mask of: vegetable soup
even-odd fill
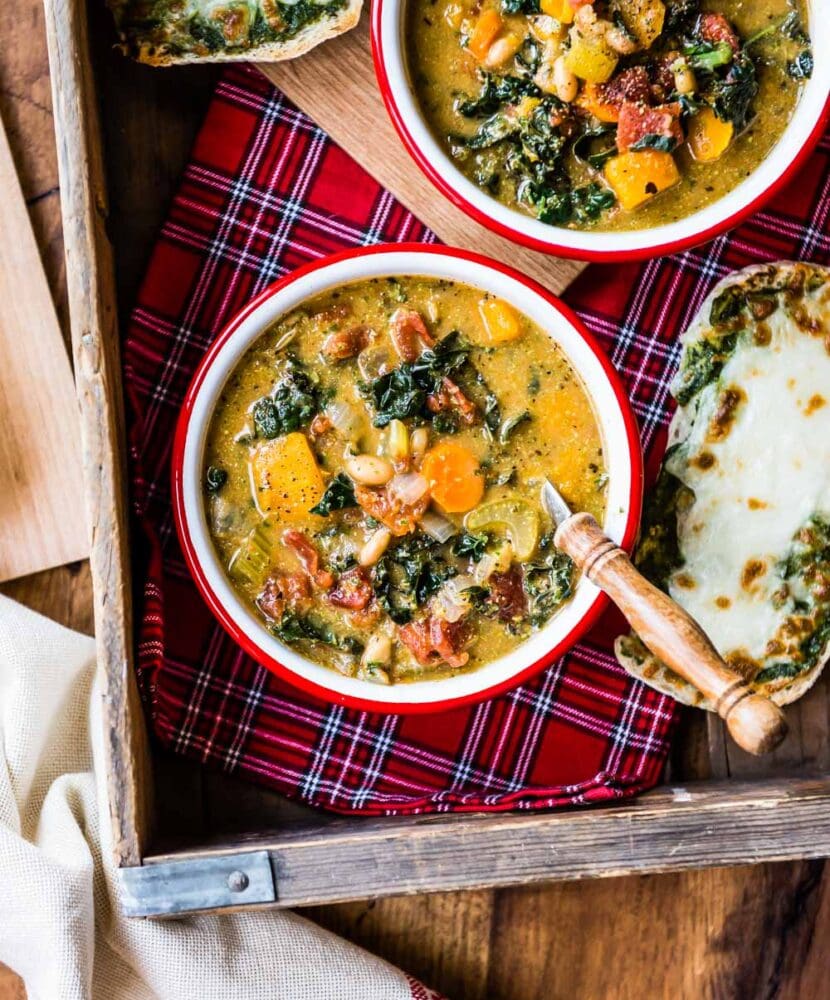
[[[408,0],[408,55],[411,76],[423,113],[437,138],[469,179],[503,203],[553,225],[611,230],[644,229],[676,221],[725,196],[761,164],[783,133],[813,66],[805,7],[800,0],[564,0]]]
[[[235,589],[274,635],[315,661],[364,680],[384,684],[450,675],[498,659],[543,626],[569,597],[576,581],[572,562],[552,545],[552,526],[540,503],[542,478],[550,477],[574,507],[604,519],[606,474],[601,436],[589,396],[565,355],[547,333],[507,303],[466,284],[424,277],[363,280],[326,292],[284,316],[252,345],[224,386],[208,430],[204,470],[206,512],[213,543]]]

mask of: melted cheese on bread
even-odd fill
[[[741,345],[727,361],[717,382],[703,388],[685,441],[667,463],[667,468],[694,492],[694,502],[678,519],[678,537],[685,564],[670,575],[669,592],[703,627],[723,655],[744,653],[761,664],[776,653],[767,647],[792,615],[792,602],[776,600],[782,586],[780,568],[798,531],[817,512],[830,512],[830,359],[824,337],[801,331],[780,308],[765,321],[771,335],[770,343]],[[732,391],[739,396],[724,434],[715,420],[724,395]]]

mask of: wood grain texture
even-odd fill
[[[113,828],[113,848],[117,864],[138,864],[150,829],[151,774],[144,722],[133,666],[133,623],[127,515],[126,455],[119,343],[112,250],[106,233],[107,203],[96,94],[89,55],[86,4],[81,0],[47,0],[45,6],[66,255],[70,263],[67,284],[76,387],[81,413],[82,450],[91,538],[90,562],[94,589],[95,629],[106,733],[110,811]]]
[[[355,902],[303,911],[306,915],[393,961],[457,1000],[593,1000],[597,998],[692,997],[708,998],[755,997],[782,1000],[811,1000],[825,995],[830,949],[830,867],[814,861],[558,884],[482,893],[456,893]],[[102,96],[111,109],[107,124],[115,134],[124,126],[123,106],[138,109],[127,119],[131,135],[149,139],[130,176],[113,177],[117,197],[115,238],[127,244],[126,270],[119,255],[119,280],[131,284],[153,237],[159,203],[167,200],[176,167],[170,147],[182,142],[181,132],[165,136],[151,103],[156,100],[172,122],[178,109],[180,129],[192,133],[205,107],[181,81],[192,81],[199,70],[160,75],[150,84],[142,82],[140,69],[123,65],[107,51],[111,40],[105,33],[100,42],[115,82]],[[53,190],[30,207],[44,254],[52,290],[60,302],[63,262],[58,214],[53,132],[40,0],[0,5],[0,31],[7,42],[0,50],[0,99],[27,197]],[[88,570],[74,574],[56,570],[2,589],[75,628],[92,621]],[[283,804],[279,797],[260,789],[257,803],[251,787],[232,776],[209,774],[204,806],[214,831],[240,821],[235,792],[245,790],[248,822],[269,826]],[[677,773],[706,775],[707,760],[702,713],[687,712],[673,765]],[[153,205],[130,200],[132,190],[144,187],[160,158],[166,162]],[[184,761],[170,776],[171,798],[178,783],[189,797],[198,766]],[[7,975],[0,982],[1,1000],[19,1000],[25,995],[19,980]],[[192,823],[202,822],[202,812],[194,801]],[[824,696],[810,711],[827,710]]]
[[[349,900],[359,885],[363,893],[376,896],[455,889],[483,888],[565,879],[578,879],[796,858],[825,857],[830,851],[830,777],[758,783],[710,782],[657,789],[629,803],[604,808],[543,814],[485,815],[452,815],[359,821],[333,820],[314,826],[234,837],[221,836],[213,846],[202,838],[192,846],[144,857],[145,865],[214,854],[266,849],[270,852],[277,891],[277,906],[297,906]]]
[[[359,26],[298,60],[257,67],[296,104],[309,115],[444,242],[477,251],[508,263],[536,279],[555,293],[561,292],[586,265],[568,261],[525,249],[497,235],[474,221],[440,194],[411,158],[398,137],[386,112],[376,83],[370,49],[368,28],[369,12],[367,3]]]
[[[3,193],[3,211],[0,215],[0,369],[3,374],[0,390],[0,547],[0,581],[12,579],[83,558],[89,550],[81,472],[78,411],[69,362],[5,130],[0,121],[0,189]]]

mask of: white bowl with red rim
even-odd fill
[[[476,670],[447,678],[383,686],[351,678],[316,663],[274,637],[232,586],[213,545],[208,526],[203,492],[204,450],[210,421],[223,387],[249,348],[276,320],[310,298],[345,284],[370,278],[410,275],[447,279],[472,285],[508,301],[550,334],[564,352],[590,395],[599,424],[608,471],[606,532],[621,545],[631,548],[638,528],[642,499],[642,459],[637,427],[624,388],[605,354],[567,306],[539,285],[503,264],[462,250],[415,244],[370,247],[344,252],[300,268],[262,293],[234,318],[217,337],[198,368],[185,397],[174,440],[172,467],[172,490],[175,522],[186,562],[201,593],[217,619],[242,648],[264,666],[302,690],[326,700],[356,708],[397,713],[437,711],[491,697],[508,690],[545,667],[574,644],[596,620],[607,600],[588,580],[580,580],[570,601],[539,631],[507,655]]]
[[[812,76],[805,87],[792,118],[778,142],[758,168],[729,193],[708,206],[677,221],[653,227],[623,232],[584,231],[546,224],[520,210],[506,206],[474,184],[460,170],[432,132],[421,111],[409,71],[405,45],[407,0],[372,0],[371,41],[376,74],[381,94],[399,137],[417,164],[444,196],[477,221],[501,235],[531,249],[580,260],[604,262],[645,259],[675,253],[707,241],[733,227],[757,210],[796,174],[821,137],[830,120],[830,62],[820,55],[830,50],[830,19],[826,0],[808,0],[809,28],[813,52],[818,54]]]

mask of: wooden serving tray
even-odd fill
[[[114,852],[129,914],[148,915],[247,906],[297,906],[385,895],[826,856],[830,853],[830,749],[826,679],[788,712],[792,735],[770,759],[754,760],[725,742],[719,722],[690,712],[675,745],[668,784],[626,804],[541,814],[437,816],[380,820],[331,818],[234,779],[206,772],[150,747],[133,674],[133,630],[117,299],[129,305],[217,74],[211,66],[161,71],[132,65],[112,51],[112,27],[98,0],[46,0],[77,392],[82,414],[87,500],[94,542],[91,557]],[[364,26],[293,63],[267,68],[267,73],[444,239],[508,259],[559,291],[580,266],[516,249],[470,222],[434,193],[393,137],[374,85]],[[207,822],[193,824],[197,811]]]

